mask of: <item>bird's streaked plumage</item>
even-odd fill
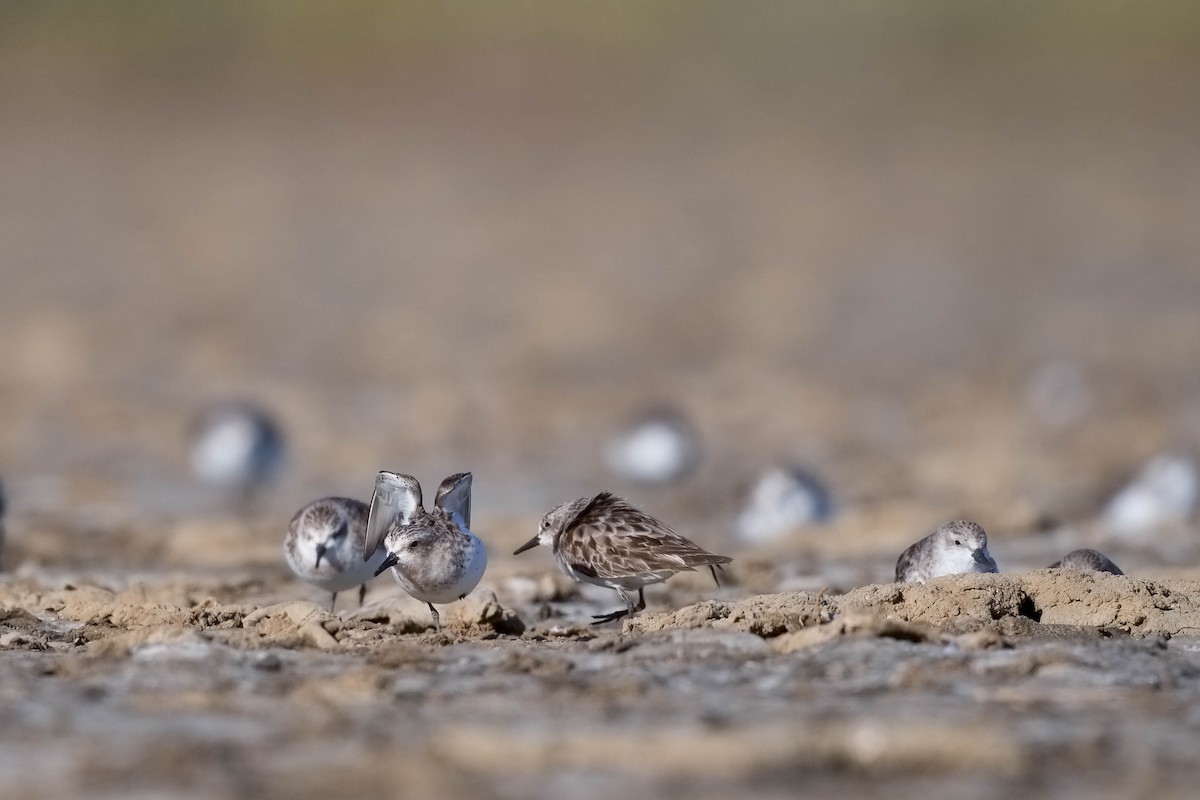
[[[540,544],[551,548],[560,569],[572,579],[614,589],[626,604],[626,609],[596,617],[597,623],[611,621],[643,609],[645,605],[643,590],[645,586],[664,581],[681,571],[693,571],[699,567],[710,567],[715,581],[719,565],[731,562],[731,558],[710,553],[626,501],[606,491],[591,497],[585,497],[557,506],[545,515],[537,535],[515,551],[517,555]],[[628,592],[637,589],[639,602],[634,603]]]

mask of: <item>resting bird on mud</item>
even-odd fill
[[[1116,575],[1124,575],[1123,571],[1105,555],[1094,549],[1085,548],[1071,551],[1058,561],[1050,565],[1049,568],[1070,569],[1084,571],[1106,572]]]
[[[896,565],[895,578],[897,582],[922,583],[934,578],[952,574],[975,573],[999,573],[998,567],[987,549],[987,535],[983,528],[976,523],[964,520],[954,520],[944,524],[932,533],[909,547],[901,554]]]

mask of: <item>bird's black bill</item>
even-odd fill
[[[394,566],[398,563],[398,559],[395,554],[389,554],[387,557],[373,575],[378,576],[386,570]]]
[[[989,557],[982,549],[976,549],[972,555],[974,561],[979,564],[990,568],[994,570],[996,567],[994,560]]]
[[[539,545],[539,537],[536,536],[527,542],[514,551],[514,555],[520,554]]]
[[[316,551],[315,568],[319,568],[321,561],[327,550],[326,544],[317,544]]]

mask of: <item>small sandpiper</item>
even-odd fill
[[[1136,476],[1111,498],[1104,509],[1103,520],[1106,527],[1120,538],[1131,541],[1149,542],[1160,529],[1186,523],[1200,508],[1200,465],[1190,454],[1181,452],[1167,452],[1154,457],[1145,464]]]
[[[695,469],[700,459],[699,436],[693,424],[680,412],[666,408],[647,411],[611,439],[605,447],[604,454],[607,465],[612,472],[623,479],[646,486],[666,486],[683,480]]]
[[[784,464],[769,468],[760,475],[749,491],[735,522],[734,530],[740,540],[750,543],[760,543],[780,538],[808,526],[828,521],[834,514],[834,501],[828,488],[811,472],[795,464]]]
[[[285,557],[290,567],[298,577],[332,593],[330,612],[334,609],[338,592],[359,586],[359,604],[363,602],[369,581],[386,558],[383,548],[377,548],[366,563],[361,560],[366,535],[369,507],[361,501],[340,497],[327,497],[308,504],[298,511],[291,521],[284,542]]]
[[[1116,575],[1124,575],[1123,571],[1111,560],[1101,552],[1088,548],[1071,551],[1058,561],[1050,565],[1049,568],[1070,569],[1084,571],[1106,572]]]
[[[515,551],[517,555],[540,544],[551,548],[559,568],[571,579],[614,589],[625,603],[627,608],[609,614],[595,615],[593,625],[610,622],[645,609],[644,586],[664,581],[680,572],[707,566],[718,583],[717,568],[733,559],[708,552],[626,501],[606,491],[591,497],[584,497],[555,507],[543,517],[538,534]],[[635,589],[639,595],[636,605],[628,593]]]
[[[901,554],[896,565],[895,578],[897,582],[922,583],[934,578],[947,575],[967,573],[999,573],[998,567],[987,549],[987,534],[979,524],[964,520],[955,520],[943,524],[932,533],[909,547]]]
[[[233,492],[240,505],[247,506],[261,489],[277,477],[282,469],[285,456],[284,438],[280,428],[263,408],[244,402],[224,402],[206,409],[191,425],[189,457],[193,473],[204,483]]]
[[[440,633],[440,616],[433,603],[444,604],[463,599],[476,587],[485,571],[487,562],[486,549],[478,537],[470,531],[472,474],[460,473],[447,477],[439,487],[432,512],[424,509],[420,483],[410,475],[382,471],[378,473],[368,518],[366,542],[361,554],[364,561],[369,561],[381,543],[388,553],[375,572],[376,576],[390,567],[398,583],[415,599],[425,602],[431,611],[436,630]]]

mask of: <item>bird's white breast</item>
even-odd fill
[[[476,587],[485,571],[487,562],[486,550],[483,544],[474,534],[467,533],[459,540],[464,546],[461,551],[441,554],[414,568],[401,568],[393,567],[392,572],[397,581],[411,596],[423,602],[440,604],[454,602],[468,594]]]
[[[334,546],[326,551],[319,566],[316,565],[316,549],[318,542],[305,536],[295,549],[286,548],[285,553],[288,563],[297,576],[329,592],[340,592],[360,585],[371,580],[387,555],[383,548],[379,548],[369,561],[363,562],[361,555],[356,549],[362,545],[346,536]]]

